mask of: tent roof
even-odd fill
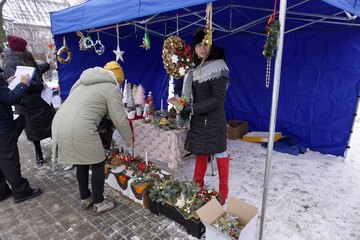
[[[104,26],[112,24],[155,14],[192,6],[209,2],[210,0],[180,0],[182,1],[164,0],[159,1],[153,0],[123,0],[119,1],[107,0],[92,0],[64,10],[51,13],[51,27],[54,35],[63,33],[72,32],[80,30],[91,29],[97,27]],[[71,21],[65,21],[65,19],[71,19]]]
[[[337,0],[322,0],[330,4],[346,11],[357,16],[360,16],[360,0],[345,0],[341,1]]]
[[[131,25],[143,30],[146,23],[150,33],[164,38],[174,33],[174,26],[178,25],[179,32],[190,27],[204,27],[205,6],[196,6],[211,1],[209,0],[184,0],[180,1],[166,0],[118,0],[115,5],[113,0],[90,0],[86,2],[60,11],[51,13],[51,22],[52,34],[57,35],[82,30],[89,30],[110,25],[121,22],[120,26],[125,25]],[[349,18],[342,9],[346,9],[349,13],[360,15],[360,4],[355,0],[345,0],[340,3],[336,1],[330,0],[321,1],[315,0],[288,0],[286,30],[288,32],[304,28],[321,28],[335,25],[360,26],[359,18],[354,20]],[[266,23],[273,10],[274,1],[262,0],[244,0],[240,1],[230,0],[213,1],[213,18],[215,34],[215,40],[217,32],[219,37],[227,36],[241,31],[263,35]],[[172,26],[173,31],[168,33],[168,26]],[[159,28],[159,22],[168,22]],[[326,2],[336,5],[337,7],[330,5]],[[188,32],[193,32],[193,29],[188,29]],[[71,19],[71,21],[65,21],[65,19]]]

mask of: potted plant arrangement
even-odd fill
[[[156,179],[148,191],[150,200],[150,211],[156,214],[162,214],[184,226],[189,234],[198,238],[205,233],[205,227],[197,215],[195,211],[211,200],[216,198],[219,202],[221,198],[219,194],[213,190],[200,188],[195,182],[189,181],[179,181],[172,178],[164,178],[162,179]]]

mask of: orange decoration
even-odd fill
[[[119,180],[121,184],[125,184],[126,180],[126,175],[121,175],[120,177],[119,175]]]
[[[142,185],[138,184],[137,185],[135,188],[136,193],[138,194],[142,193],[147,186],[146,184],[140,184]]]

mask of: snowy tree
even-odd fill
[[[143,85],[139,85],[136,89],[134,98],[134,102],[136,106],[144,106],[145,102],[145,91],[143,87],[141,86]]]

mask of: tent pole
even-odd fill
[[[286,14],[287,0],[280,0],[279,17],[280,26],[280,30],[278,38],[278,44],[276,56],[273,85],[272,100],[270,121],[269,134],[267,150],[267,155],[265,167],[264,181],[263,192],[261,213],[260,220],[260,225],[259,240],[262,240],[265,214],[266,206],[266,202],[268,189],[268,185],[270,174],[274,140],[276,121],[276,117],[278,104],[278,100],[280,81],[281,70],[283,50],[284,35],[285,25],[285,18]]]
[[[356,102],[355,112],[353,114],[353,120],[350,132],[348,141],[347,142],[347,147],[344,153],[344,160],[346,160],[346,157],[348,152],[350,148],[350,145],[354,129],[354,127],[357,116],[359,109],[360,93],[358,93],[357,104]]]

